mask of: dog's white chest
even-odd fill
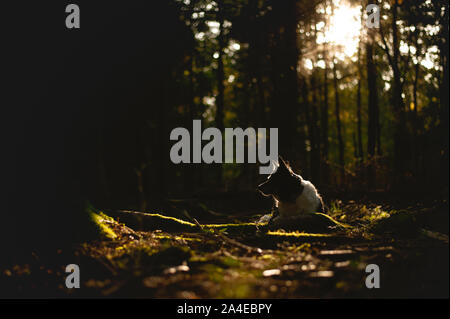
[[[317,191],[313,184],[303,179],[302,183],[304,187],[303,191],[301,195],[297,197],[296,201],[294,203],[278,202],[278,210],[282,218],[283,217],[293,217],[302,214],[315,213],[320,203],[320,196]]]

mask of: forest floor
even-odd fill
[[[315,232],[272,230],[254,223],[261,215],[254,211],[225,214],[209,210],[205,204],[190,204],[168,218],[156,214],[138,217],[138,221],[121,217],[134,212],[102,213],[97,211],[92,214],[102,234],[101,238],[78,245],[72,249],[61,249],[55,252],[60,265],[75,263],[80,267],[81,289],[66,289],[65,284],[65,266],[54,267],[48,264],[44,255],[33,255],[29,262],[0,270],[0,284],[8,289],[9,297],[47,297],[206,298],[366,298],[449,297],[449,246],[448,242],[449,214],[448,201],[436,201],[425,204],[416,203],[412,206],[396,207],[383,203],[348,201],[333,201],[329,206],[329,214],[340,227],[320,228]],[[370,264],[377,264],[380,270],[380,289],[367,289],[366,284],[366,267]]]

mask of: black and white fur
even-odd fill
[[[279,156],[278,163],[275,172],[270,175],[267,180],[258,186],[258,190],[265,196],[272,196],[274,199],[274,205],[280,216],[278,217],[274,215],[272,221],[276,219],[281,220],[299,217],[305,214],[309,214],[319,212],[324,212],[324,207],[322,199],[314,185],[309,181],[305,180],[299,175],[294,173],[288,164]]]

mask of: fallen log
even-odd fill
[[[309,214],[296,220],[288,225],[280,225],[274,226],[267,223],[250,222],[246,223],[203,224],[198,223],[197,221],[191,222],[173,217],[155,213],[148,213],[126,210],[112,210],[103,212],[109,216],[135,230],[147,231],[160,230],[167,232],[202,232],[202,231],[235,233],[250,234],[254,234],[257,232],[267,232],[271,230],[276,230],[280,228],[288,230],[293,230],[309,232],[326,233],[338,229],[343,229],[347,226],[339,223],[327,215],[321,214]]]

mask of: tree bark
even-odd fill
[[[358,70],[358,74],[357,97],[357,146],[356,156],[361,164],[364,159],[362,140],[362,133],[361,104],[361,90],[362,82],[361,59],[361,44],[359,44],[358,47],[358,59],[357,64]]]
[[[317,100],[317,95],[318,87],[315,81],[315,71],[311,76],[312,101],[311,108],[312,106],[312,117],[310,123],[312,135],[311,136],[311,171],[312,175],[311,177],[313,182],[316,182],[320,180],[320,153],[319,140],[320,142],[319,132],[317,124],[318,120],[318,114],[317,109],[318,105]]]
[[[329,181],[329,169],[328,165],[329,153],[329,123],[328,112],[329,108],[328,91],[328,65],[327,60],[325,54],[324,55],[325,65],[323,79],[323,102],[321,112],[321,127],[322,135],[321,133],[322,141],[322,150],[321,161],[322,171],[321,178],[323,182],[327,184]]]
[[[345,167],[344,154],[344,145],[341,126],[340,111],[340,102],[339,97],[338,82],[336,68],[336,64],[333,60],[333,78],[335,98],[335,110],[336,124],[338,144],[339,154],[339,160],[341,180],[341,183],[344,183],[345,177],[345,172],[344,165]]]
[[[225,45],[224,30],[223,2],[220,0],[217,2],[218,8],[217,17],[219,24],[218,47],[218,57],[217,61],[218,65],[217,70],[217,86],[218,92],[216,102],[216,115],[215,119],[217,128],[222,132],[224,128],[224,69],[223,58]]]

